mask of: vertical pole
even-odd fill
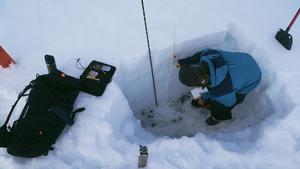
[[[148,50],[149,57],[151,69],[152,78],[153,86],[154,93],[155,99],[155,105],[158,106],[157,98],[156,89],[154,75],[153,68],[152,59],[150,45],[149,39],[147,26],[146,17],[145,11],[144,4],[143,0],[141,0],[143,13],[144,21],[145,28],[147,40]]]

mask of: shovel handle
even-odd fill
[[[300,13],[300,7],[297,12],[288,26],[286,30],[286,32],[290,32],[289,31],[296,20]]]

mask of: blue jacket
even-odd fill
[[[210,73],[210,84],[208,87],[209,92],[203,93],[201,98],[206,101],[215,101],[220,103],[227,107],[233,106],[237,101],[237,94],[241,94],[246,95],[256,88],[259,83],[261,79],[261,70],[256,62],[249,54],[236,52],[230,52],[218,50],[206,49],[195,55],[199,62],[204,61],[209,65]]]

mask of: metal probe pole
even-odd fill
[[[157,98],[156,89],[154,76],[153,67],[151,54],[150,45],[148,33],[146,18],[144,4],[143,0],[141,0],[143,13],[145,28],[147,40],[148,50],[149,57],[151,69],[152,79],[154,92],[155,100],[155,105],[158,106]]]

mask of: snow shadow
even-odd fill
[[[219,32],[191,40],[160,50],[154,50],[153,53],[155,82],[156,82],[158,101],[159,105],[155,107],[152,82],[150,68],[146,68],[149,63],[147,59],[142,59],[135,61],[139,65],[146,65],[140,70],[133,69],[130,71],[135,72],[135,76],[122,82],[125,87],[123,89],[136,118],[140,121],[141,125],[145,130],[150,132],[157,136],[168,136],[172,138],[179,138],[183,136],[187,136],[192,137],[199,133],[225,141],[255,141],[260,133],[261,126],[267,118],[272,117],[271,123],[281,118],[289,113],[293,106],[285,89],[277,79],[268,59],[267,53],[257,45],[249,39],[239,30],[234,25],[230,25],[228,31],[224,32]],[[210,114],[209,110],[191,107],[190,103],[192,98],[189,92],[191,89],[181,84],[178,79],[178,70],[176,67],[176,59],[172,57],[175,52],[177,59],[189,56],[205,48],[211,48],[248,53],[253,56],[258,63],[262,70],[262,80],[259,86],[251,93],[246,98],[244,102],[233,109],[233,119],[221,123],[215,126],[205,126],[205,120]]]

